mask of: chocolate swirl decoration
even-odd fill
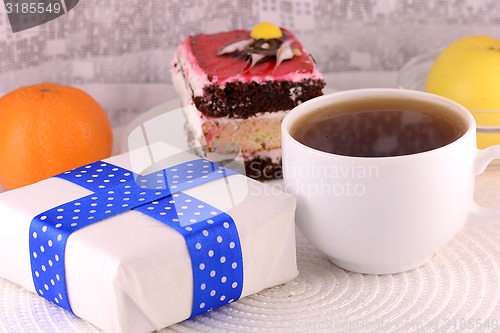
[[[260,54],[268,56],[275,56],[280,45],[280,44],[277,39],[266,40],[264,39],[256,39],[258,40],[253,40],[250,44],[246,45],[244,49],[246,53],[251,53]]]
[[[261,62],[266,61],[274,57],[276,58],[276,64],[273,71],[284,61],[292,58],[296,55],[300,55],[300,50],[292,47],[292,40],[285,39],[283,38],[276,39],[253,39],[251,38],[232,42],[225,45],[218,50],[217,55],[234,54],[238,55],[242,54],[246,55],[249,66],[246,70],[248,70]]]

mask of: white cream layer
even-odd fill
[[[213,151],[226,150],[226,145],[231,144],[236,145],[244,153],[249,153],[266,150],[276,149],[281,147],[281,134],[280,127],[282,119],[289,111],[281,111],[269,113],[262,113],[246,119],[236,118],[216,118],[206,117],[192,105],[183,108],[184,113],[189,127],[193,129],[193,133],[195,137],[208,146],[209,150]]]

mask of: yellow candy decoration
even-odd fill
[[[251,30],[250,37],[256,40],[259,39],[265,39],[265,40],[281,38],[283,34],[280,28],[277,26],[269,22],[263,22],[258,24]]]

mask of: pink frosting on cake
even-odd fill
[[[201,93],[203,86],[213,83],[217,83],[222,86],[228,82],[240,81],[245,82],[253,81],[260,82],[267,80],[284,80],[297,82],[307,78],[323,78],[317,70],[313,60],[304,50],[302,46],[291,32],[283,29],[286,38],[294,40],[293,47],[299,49],[301,54],[283,62],[275,69],[275,59],[270,59],[260,63],[249,69],[244,69],[249,66],[244,58],[231,55],[217,55],[218,49],[230,42],[249,38],[249,31],[243,30],[238,30],[209,35],[205,34],[190,36],[183,41],[178,49],[178,57],[185,71],[185,75],[190,77],[191,84],[196,96]],[[196,80],[196,86],[192,85]]]

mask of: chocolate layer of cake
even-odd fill
[[[284,110],[289,110],[303,102],[315,97],[322,95],[322,90],[325,84],[322,80],[305,79],[299,82],[283,81],[266,81],[261,83],[255,82],[228,82],[223,88],[217,84],[212,84],[205,87],[203,96],[194,96],[193,101],[197,108],[205,115],[213,117],[247,118],[253,115],[264,112],[274,112]]]
[[[252,159],[244,161],[245,167],[246,175],[251,178],[262,180],[282,178],[282,172],[281,157],[278,161],[274,161],[269,157],[259,157],[257,156]]]

